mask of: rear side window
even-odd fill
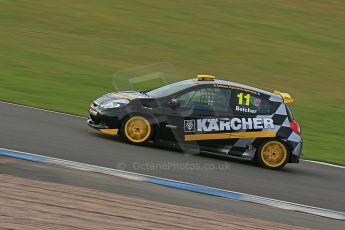
[[[271,104],[269,100],[262,97],[261,96],[246,92],[242,91],[234,91],[236,92],[232,95],[231,102],[231,107],[235,115],[236,114],[257,115],[270,115],[272,112]]]

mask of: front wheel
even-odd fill
[[[266,168],[273,169],[279,169],[284,167],[288,161],[289,159],[290,153],[285,143],[279,140],[270,140],[263,143],[258,150],[257,155],[258,153],[257,159],[259,164],[264,167]]]
[[[126,119],[123,124],[121,132],[124,139],[128,142],[134,144],[143,144],[147,143],[150,138],[152,134],[152,128],[150,123],[145,117],[141,116],[134,116]]]

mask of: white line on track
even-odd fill
[[[3,101],[0,100],[0,103],[12,105],[16,106],[21,107],[27,108],[40,111],[52,113],[61,115],[73,117],[78,118],[86,119],[87,118],[82,116],[70,114],[62,112],[54,111],[46,109],[38,108],[30,106],[24,105],[19,104],[11,102]],[[318,161],[312,160],[303,160],[302,158],[302,161],[310,162],[311,163],[320,164],[326,166],[335,167],[343,169],[345,169],[345,166],[338,165],[325,162]]]
[[[85,119],[85,117],[77,115],[70,114],[62,112],[55,111],[41,108],[38,108],[30,106],[19,104],[11,102],[4,101],[0,101],[0,103],[12,105],[16,106],[21,107],[27,108],[35,110],[47,112],[56,114],[68,116],[77,118],[81,118]]]
[[[312,160],[304,160],[302,161],[309,162],[319,164],[327,166],[335,167],[343,169],[345,169],[345,166],[337,165],[325,162],[316,161]]]

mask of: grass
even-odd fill
[[[175,1],[160,0],[154,1],[133,0],[127,1],[104,0],[100,1],[82,0],[61,1],[45,0],[1,0],[0,8],[0,100],[4,100],[76,114],[85,115],[89,104],[94,98],[114,89],[113,79],[117,82],[123,81],[127,75],[137,71],[141,73],[155,68],[149,66],[143,70],[134,70],[114,75],[118,71],[155,63],[167,63],[171,65],[157,65],[160,69],[172,73],[165,77],[167,83],[192,77],[199,73],[210,73],[222,78],[252,85],[270,90],[277,89],[291,93],[296,99],[292,109],[297,120],[301,123],[304,140],[304,158],[324,161],[345,165],[345,137],[344,133],[345,101],[344,91],[345,81],[345,2],[340,0],[301,0],[295,1],[273,0],[230,0],[209,1],[205,0]],[[154,81],[137,87],[147,88],[163,83]],[[125,86],[117,84],[121,89]],[[173,74],[175,67],[177,74]]]

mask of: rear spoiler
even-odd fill
[[[284,102],[284,103],[289,104],[287,103],[292,103],[294,100],[291,96],[290,94],[281,92],[277,90],[274,90],[274,93],[280,95],[282,98]]]

